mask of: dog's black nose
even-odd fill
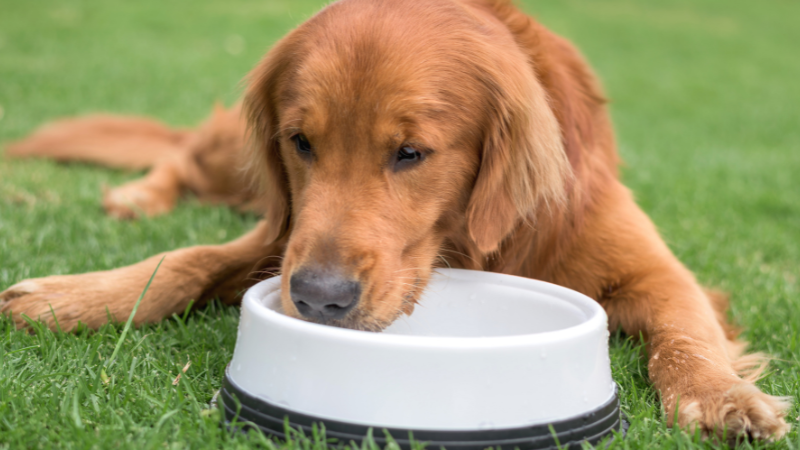
[[[303,268],[293,274],[290,281],[290,292],[292,300],[301,314],[305,317],[324,321],[332,319],[342,319],[358,303],[361,293],[361,283],[346,278],[339,273],[328,269]]]

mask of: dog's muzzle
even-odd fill
[[[300,314],[306,318],[325,322],[329,320],[336,320],[344,318],[358,303],[361,296],[361,283],[347,278],[337,270],[325,267],[302,267],[291,276],[290,283],[290,292],[291,298]]]

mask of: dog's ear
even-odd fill
[[[243,103],[243,111],[248,121],[248,129],[249,171],[259,186],[262,199],[261,203],[265,210],[264,215],[269,228],[267,241],[274,241],[282,237],[288,230],[291,211],[287,174],[280,152],[278,139],[279,117],[278,103],[280,96],[279,90],[283,83],[283,78],[289,67],[292,43],[290,36],[279,42],[253,70],[248,77],[248,84]]]
[[[560,128],[547,99],[546,93],[527,61],[514,64],[508,62],[484,73],[483,84],[488,87],[491,111],[485,128],[480,167],[467,210],[467,224],[471,238],[483,254],[496,251],[501,243],[523,221],[535,226],[536,218],[560,210],[566,201],[566,187],[572,174],[570,165],[564,150]]]

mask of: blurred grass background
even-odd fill
[[[667,0],[659,2],[624,0],[523,1],[523,6],[551,28],[574,41],[590,60],[606,86],[624,160],[624,178],[674,251],[704,283],[732,293],[732,317],[742,325],[753,348],[777,356],[761,387],[772,394],[792,396],[794,405],[787,419],[796,426],[787,439],[774,445],[744,443],[745,447],[799,449],[800,330],[800,173],[800,3],[790,0],[759,2],[740,0]],[[214,100],[230,104],[240,95],[240,80],[273,42],[324,4],[320,1],[278,0],[136,0],[0,0],[0,142],[22,137],[44,121],[63,116],[99,111],[154,116],[174,125],[193,126],[207,115]],[[120,327],[108,326],[98,332],[67,335],[41,330],[34,334],[15,332],[9,320],[0,320],[0,448],[227,448],[275,445],[256,436],[230,435],[217,427],[218,415],[207,407],[234,347],[238,310],[216,306],[129,333],[117,362],[104,377],[100,371],[119,337]],[[227,241],[249,228],[257,218],[188,201],[167,217],[123,223],[105,217],[100,207],[100,186],[119,184],[139,174],[41,161],[11,162],[0,158],[0,291],[24,278],[107,269],[135,262],[155,253],[189,245]],[[717,447],[665,427],[659,402],[647,381],[646,366],[635,343],[616,336],[612,341],[613,368],[632,427],[627,438],[612,445],[634,448]],[[317,448],[322,444],[295,442],[289,448]],[[193,362],[176,386],[172,382],[188,361]]]

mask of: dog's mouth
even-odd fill
[[[399,301],[390,299],[396,297],[397,293],[390,290],[376,299],[360,299],[362,304],[352,310],[344,317],[337,319],[327,319],[305,316],[296,313],[295,317],[308,322],[317,324],[361,331],[376,332],[381,332],[391,325],[396,320],[403,315],[410,315],[424,289],[423,279],[417,276],[413,283],[401,283],[404,289],[399,296]],[[396,302],[397,306],[388,311],[384,305]],[[370,307],[370,305],[377,306],[383,306],[383,308]]]
[[[374,332],[381,332],[390,325],[396,317],[390,320],[382,320],[375,317],[365,311],[359,310],[354,310],[347,317],[340,319],[333,319],[323,320],[314,318],[300,317],[302,320],[313,323],[341,328],[363,331]]]

